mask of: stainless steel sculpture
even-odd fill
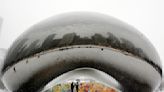
[[[68,82],[69,85],[74,85],[70,83],[80,81],[90,81],[94,82],[92,85],[96,83],[107,86],[112,88],[110,92],[155,92],[159,87],[161,83],[162,75],[162,68],[160,60],[154,48],[150,42],[140,33],[134,28],[118,20],[108,16],[102,14],[94,13],[82,13],[78,12],[74,13],[60,15],[48,19],[31,27],[28,31],[21,35],[13,44],[10,48],[5,58],[4,63],[2,70],[2,80],[6,88],[12,92],[48,92],[56,85]]]

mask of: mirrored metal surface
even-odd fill
[[[97,82],[93,81],[81,81],[79,82],[67,82],[63,84],[58,84],[54,86],[53,87],[48,89],[42,92],[64,92],[62,91],[67,92],[118,92],[116,89],[112,88]]]
[[[78,68],[80,69],[76,69],[61,75],[53,80],[45,86],[42,92],[45,92],[49,91],[54,92],[59,92],[63,90],[65,90],[67,92],[78,92],[76,91],[80,92],[84,92],[88,91],[93,92],[99,91],[100,92],[120,92],[121,90],[121,86],[118,82],[118,81],[113,78],[109,75],[104,73],[104,72],[91,68]],[[55,88],[59,88],[58,90]]]
[[[154,66],[157,71],[161,74],[161,64],[158,56],[154,48],[144,36],[135,29],[128,25],[120,21],[110,17],[104,15],[91,13],[72,13],[74,14],[58,15],[57,17],[53,17],[36,25],[32,27],[23,35],[17,39],[10,49],[4,66],[3,71],[5,71],[7,67],[18,62],[18,61],[37,53],[47,50],[56,48],[61,47],[75,45],[88,45],[88,44],[104,46],[111,47],[117,49],[122,50],[134,55],[135,56],[139,57],[153,66]]]
[[[16,92],[36,92],[42,90],[47,84],[61,75],[70,71],[80,68],[91,68],[96,69],[102,71],[107,74],[114,78],[122,87],[122,92],[152,92],[158,88],[161,82],[162,73],[161,64],[159,57],[151,43],[140,33],[134,28],[118,20],[108,16],[102,14],[92,13],[84,13],[76,12],[78,13],[65,14],[50,18],[42,22],[35,25],[17,39],[10,48],[7,54],[4,65],[2,69],[3,76],[2,78],[3,82],[7,88],[11,91]]]

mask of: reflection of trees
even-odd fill
[[[19,61],[18,60],[22,57],[20,57],[20,53],[25,50],[25,46],[24,45],[27,40],[28,39],[23,39],[19,42],[17,42],[19,43],[15,45],[14,43],[13,48],[10,48],[9,52],[7,53],[7,57],[4,63],[3,71],[6,67],[7,69],[9,65],[10,66],[15,63]]]
[[[56,34],[52,34],[50,35],[46,38],[42,44],[42,47],[41,45],[40,50],[44,50],[43,51],[48,49],[51,48],[55,47],[56,45],[54,40],[53,39],[55,35]]]
[[[149,59],[146,55],[141,48],[136,48],[134,44],[126,39],[122,38],[119,38],[113,35],[113,34],[109,32],[107,33],[108,37],[105,37],[100,34],[97,33],[90,37],[91,38],[85,37],[81,38],[80,36],[75,33],[70,33],[66,34],[60,39],[54,39],[55,35],[56,34],[50,34],[50,35],[46,37],[41,46],[39,46],[36,44],[40,41],[38,40],[37,40],[33,42],[27,47],[27,45],[25,44],[28,39],[24,39],[17,44],[13,46],[13,49],[8,53],[7,58],[5,62],[5,66],[4,67],[10,66],[15,63],[24,58],[31,56],[35,54],[49,49],[53,49],[59,47],[69,46],[74,45],[92,45],[109,46],[113,48],[128,52],[145,60],[150,64],[154,66],[155,66],[156,70],[159,70],[157,71],[161,72],[161,70],[153,61],[149,60]]]
[[[99,45],[105,45],[106,47],[107,43],[107,39],[100,34],[97,34],[97,33],[93,36],[92,37],[93,42],[94,40],[94,44]]]
[[[72,44],[74,39],[75,39],[76,34],[74,33],[70,33],[63,36],[63,37],[58,44],[58,46],[67,46]]]
[[[109,46],[110,46],[114,48],[119,48],[120,46],[120,42],[118,38],[113,35],[113,34],[108,32],[107,35],[108,33],[108,39],[107,37],[108,45]]]

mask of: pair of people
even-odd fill
[[[76,88],[76,92],[78,92],[79,84],[78,82],[74,83],[76,82],[72,82],[71,85],[71,92],[74,92],[74,88]]]

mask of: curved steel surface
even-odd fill
[[[160,59],[154,48],[150,42],[140,33],[135,29],[127,24],[120,21],[111,17],[105,15],[94,13],[81,13],[77,12],[79,13],[75,13],[60,15],[48,19],[31,27],[31,28],[17,39],[10,48],[7,54],[4,65],[2,70],[3,76],[2,80],[9,90],[16,92],[28,92],[32,91],[35,92],[39,90],[55,78],[62,74],[78,68],[88,67],[100,70],[110,75],[118,81],[123,87],[125,92],[151,92],[155,90],[160,85],[162,72]]]
[[[45,50],[52,49],[65,46],[78,45],[88,45],[88,44],[104,46],[122,50],[130,53],[143,59],[149,63],[154,66],[155,69],[161,73],[161,64],[158,56],[154,48],[144,36],[135,29],[128,25],[120,21],[105,15],[88,13],[73,13],[75,14],[58,15],[57,17],[53,17],[34,26],[30,28],[27,32],[22,35],[14,42],[7,55],[3,69],[4,72],[6,70],[8,66],[11,66],[26,57],[28,57]]]
[[[69,83],[68,85],[70,86],[70,83],[76,84],[77,84],[77,81],[81,90],[80,92],[85,92],[83,91],[82,91],[83,87],[82,89],[81,86],[82,88],[81,83],[90,83],[94,85],[95,83],[99,83],[106,86],[107,87],[109,87],[115,89],[115,91],[120,92],[121,92],[122,88],[118,81],[114,79],[114,78],[107,74],[99,70],[91,68],[79,68],[74,70],[73,70],[63,74],[58,77],[54,79],[49,83],[45,86],[41,92],[45,92],[45,91],[47,92],[47,90],[52,90],[50,89],[54,88],[55,85],[60,85]],[[72,87],[66,87],[68,88],[66,89],[67,91],[65,92],[69,91],[67,89],[69,89]],[[94,89],[92,85],[92,89],[97,90],[96,88]],[[90,92],[96,92],[92,90],[92,91],[90,90]]]
[[[4,84],[7,85],[8,89],[18,92],[20,91],[27,92],[33,91],[34,92],[43,87],[52,80],[57,77],[64,73],[68,72],[75,69],[80,68],[86,67],[93,68],[100,70],[110,75],[114,78],[122,85],[125,90],[124,92],[151,92],[151,91],[159,86],[161,79],[161,77],[159,73],[149,64],[141,59],[132,56],[115,49],[94,46],[90,46],[90,48],[89,48],[84,45],[85,46],[66,47],[66,49],[62,50],[61,49],[61,48],[48,51],[41,53],[38,54],[32,57],[22,60],[7,70],[3,76],[2,80],[3,80]]]

